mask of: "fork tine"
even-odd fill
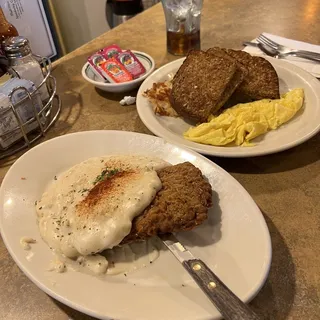
[[[269,42],[275,46],[279,46],[279,43],[276,42],[267,37],[263,34],[260,35],[264,38],[264,39],[269,41]]]
[[[262,43],[263,40],[265,45],[266,44],[270,46],[276,48],[274,49],[278,49],[279,45],[279,44],[276,43],[270,39],[266,37],[262,34],[261,33],[258,37],[258,39],[260,39]]]
[[[270,44],[270,42],[259,36],[257,39],[257,41],[261,43],[274,49],[278,49],[276,48]]]
[[[260,42],[266,45],[275,49],[278,49],[278,47],[273,45],[268,38],[266,38],[260,34],[258,38],[257,37],[258,42]]]

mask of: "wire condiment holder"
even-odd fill
[[[0,152],[0,159],[3,159],[12,155],[22,150],[29,148],[37,141],[47,133],[59,116],[61,109],[61,101],[57,93],[56,79],[51,74],[52,67],[50,59],[33,54],[33,56],[39,63],[42,68],[42,72],[44,77],[43,81],[36,88],[31,94],[26,87],[20,86],[14,88],[9,95],[11,105],[7,112],[12,112],[18,125],[10,130],[0,135],[0,139],[6,139],[10,135],[18,135],[22,137],[13,144],[5,148],[1,147]],[[33,116],[24,122],[21,118],[17,109],[18,107],[27,102],[27,100],[33,111]],[[34,104],[35,98],[39,91],[44,85],[49,93],[49,98],[42,102],[40,110],[37,110],[35,103]],[[17,91],[24,92],[25,97],[20,100],[14,104],[13,97]],[[20,78],[18,73],[12,69],[16,77]],[[32,125],[32,130],[28,129]]]

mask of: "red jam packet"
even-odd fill
[[[117,54],[122,52],[122,49],[118,46],[114,44],[105,48],[101,49],[99,53],[101,53],[106,59],[106,60],[111,58],[117,55]]]
[[[134,79],[138,78],[140,76],[146,72],[146,69],[133,53],[129,50],[118,53],[119,54],[114,57],[123,65],[124,65],[127,70],[132,74]]]
[[[100,66],[102,70],[104,76],[109,82],[118,83],[125,82],[129,81],[133,79],[133,77],[122,64],[118,62],[116,58],[111,58],[101,64]]]

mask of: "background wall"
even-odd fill
[[[75,49],[103,33],[110,29],[106,19],[105,10],[106,0],[50,0],[54,8],[64,41],[67,52],[69,52]]]

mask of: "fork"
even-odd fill
[[[289,55],[298,57],[314,61],[320,63],[320,58],[313,57],[306,55],[302,53],[296,53],[292,52],[282,53],[278,50],[274,48],[269,46],[262,43],[258,43],[257,46],[259,49],[268,55],[273,57],[276,58],[285,58]]]
[[[279,44],[273,41],[262,34],[260,34],[257,39],[257,41],[268,46],[273,48],[280,52],[282,54],[300,56],[300,54],[303,54],[305,58],[306,57],[309,56],[307,57],[313,58],[320,59],[320,54],[318,53],[302,50],[297,50],[289,48],[285,46]]]

